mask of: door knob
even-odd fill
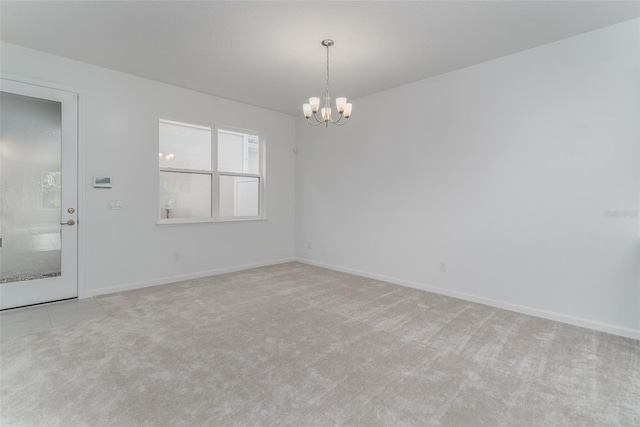
[[[72,219],[71,219],[66,222],[60,223],[60,225],[67,225],[72,226],[76,224],[76,221]]]

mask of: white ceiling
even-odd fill
[[[336,44],[331,49],[331,94],[356,98],[624,21],[640,17],[640,2],[634,1],[359,1],[353,2],[267,1],[181,1],[167,2],[145,1],[4,1],[0,3],[1,25],[0,36],[4,41],[191,89],[295,115],[301,115],[301,105],[310,96],[322,96],[325,78],[325,48],[319,44],[324,38],[333,38]]]

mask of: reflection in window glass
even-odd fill
[[[252,135],[220,130],[218,133],[218,170],[222,172],[227,172],[257,174],[259,173],[259,137],[256,135]]]
[[[211,217],[211,174],[205,174],[174,172],[160,171],[160,219],[185,218],[202,218]]]
[[[188,124],[164,120],[160,120],[159,125],[159,168],[189,169],[198,170],[211,170],[211,140],[212,132],[211,128],[207,127]]]
[[[259,216],[259,178],[252,177],[230,176],[220,175],[220,217],[238,217]]]

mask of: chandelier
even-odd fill
[[[324,39],[321,43],[326,49],[327,60],[326,87],[323,107],[320,109],[320,98],[316,97],[309,98],[309,103],[303,105],[303,112],[309,124],[316,126],[323,124],[327,127],[329,122],[339,126],[345,124],[350,116],[352,111],[352,104],[347,102],[347,98],[343,97],[336,98],[335,103],[339,117],[335,121],[332,116],[331,101],[329,86],[329,47],[333,45],[334,41],[330,39]],[[316,114],[320,111],[320,117]]]

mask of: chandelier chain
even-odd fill
[[[327,60],[327,76],[326,83],[327,89],[329,86],[329,45],[326,46],[326,50],[327,56],[326,54]]]

